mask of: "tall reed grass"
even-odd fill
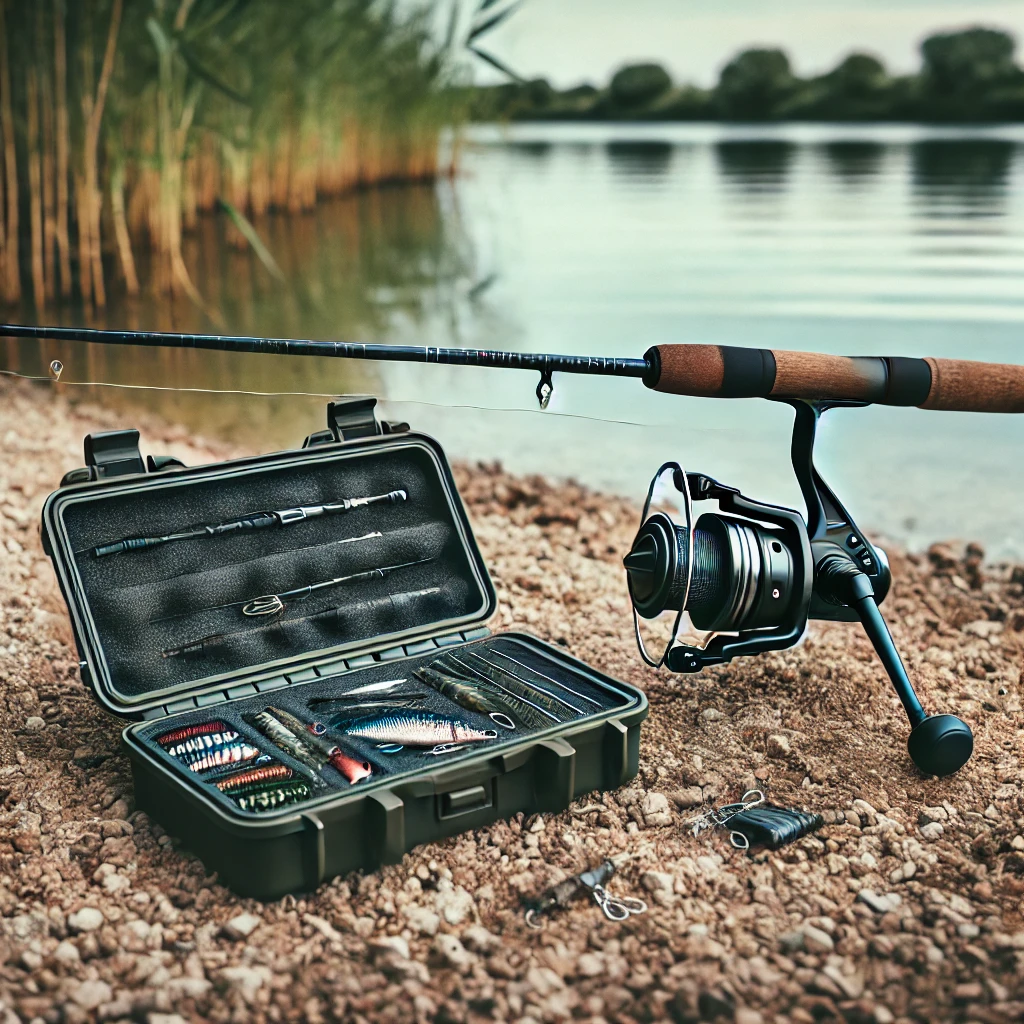
[[[88,309],[104,307],[110,286],[134,295],[140,288],[138,253],[145,251],[146,278],[157,292],[179,292],[205,303],[182,258],[183,236],[194,229],[201,214],[219,209],[229,213],[229,239],[240,248],[253,242],[246,218],[273,210],[310,211],[321,198],[387,182],[429,181],[455,168],[440,165],[440,134],[463,119],[463,105],[450,85],[449,49],[431,38],[429,4],[416,10],[364,0],[0,0],[0,184],[0,296],[15,304],[27,290],[39,314],[53,299],[78,295]]]

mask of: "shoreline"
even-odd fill
[[[622,790],[584,797],[563,814],[513,820],[415,849],[398,865],[329,882],[312,894],[265,904],[237,898],[206,875],[201,863],[133,806],[129,765],[119,750],[119,721],[102,711],[79,680],[67,613],[38,538],[39,509],[64,472],[82,463],[82,435],[123,424],[124,413],[68,400],[49,389],[0,379],[0,546],[0,694],[7,711],[0,733],[0,791],[6,791],[0,835],[0,1000],[24,1020],[55,1015],[68,1022],[175,1014],[194,1020],[560,1019],[789,1021],[1010,1020],[1023,1012],[1024,860],[1020,750],[1024,656],[1024,566],[983,566],[975,553],[936,543],[925,556],[890,550],[895,585],[884,609],[926,709],[960,714],[975,729],[975,757],[959,775],[939,782],[918,777],[905,753],[906,721],[865,637],[854,625],[815,623],[801,646],[684,677],[647,671],[636,654],[620,560],[635,532],[637,507],[576,485],[508,474],[495,465],[455,465],[456,478],[499,598],[492,630],[525,629],[646,690],[652,713],[642,729],[640,775]],[[722,832],[694,839],[685,825],[702,803],[724,803],[751,787],[764,788],[770,801],[821,812],[826,828],[774,854],[741,855]],[[519,899],[611,855],[628,857],[609,887],[617,895],[644,896],[649,913],[615,926],[584,900],[549,921],[539,939],[523,925]],[[248,454],[234,445],[191,439],[184,428],[134,413],[145,453],[173,453],[189,464]]]

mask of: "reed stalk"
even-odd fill
[[[463,117],[447,57],[429,33],[429,0],[420,11],[357,0],[148,0],[144,4],[112,0],[33,0],[32,4],[0,0],[0,135],[3,200],[0,221],[0,291],[9,302],[20,298],[19,223],[28,223],[25,276],[37,304],[77,292],[88,311],[105,307],[111,265],[125,294],[138,292],[140,264],[154,289],[204,302],[186,270],[185,241],[225,201],[241,216],[259,219],[268,212],[307,213],[322,199],[389,182],[430,180],[439,174],[438,138]],[[229,218],[221,219],[230,244],[246,249],[252,244]],[[154,257],[137,264],[135,255],[145,248]]]

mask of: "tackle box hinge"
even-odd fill
[[[327,405],[327,429],[310,434],[303,443],[303,449],[324,444],[340,443],[363,438],[409,431],[409,424],[389,421],[378,421],[375,411],[377,400],[374,396],[354,396],[334,400]]]
[[[139,449],[139,431],[135,429],[128,429],[87,434],[84,440],[84,453],[86,465],[89,471],[89,479],[98,479],[131,474],[142,474],[146,472],[146,467]]]

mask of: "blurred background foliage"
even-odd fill
[[[821,121],[908,121],[942,123],[976,123],[1024,120],[1024,71],[1014,62],[1015,42],[1010,34],[994,28],[976,27],[932,35],[921,44],[922,67],[916,75],[890,75],[879,59],[867,53],[853,53],[827,74],[805,78],[796,75],[785,52],[779,49],[748,49],[736,55],[723,69],[716,85],[711,90],[674,82],[663,66],[647,63],[621,67],[606,86],[582,85],[560,93],[543,80],[519,81],[469,91],[472,116],[477,120],[715,120],[738,121],[808,120]]]
[[[38,313],[55,300],[74,298],[88,311],[105,307],[111,284],[131,296],[139,291],[140,277],[158,293],[187,295],[217,321],[182,259],[182,240],[204,212],[220,211],[232,244],[251,248],[275,278],[281,272],[250,220],[272,210],[309,211],[319,199],[389,182],[422,182],[453,173],[458,148],[438,146],[443,131],[464,120],[466,93],[454,90],[455,3],[447,38],[438,38],[434,7],[350,0],[0,0],[0,186],[0,296],[12,305],[28,297]]]

